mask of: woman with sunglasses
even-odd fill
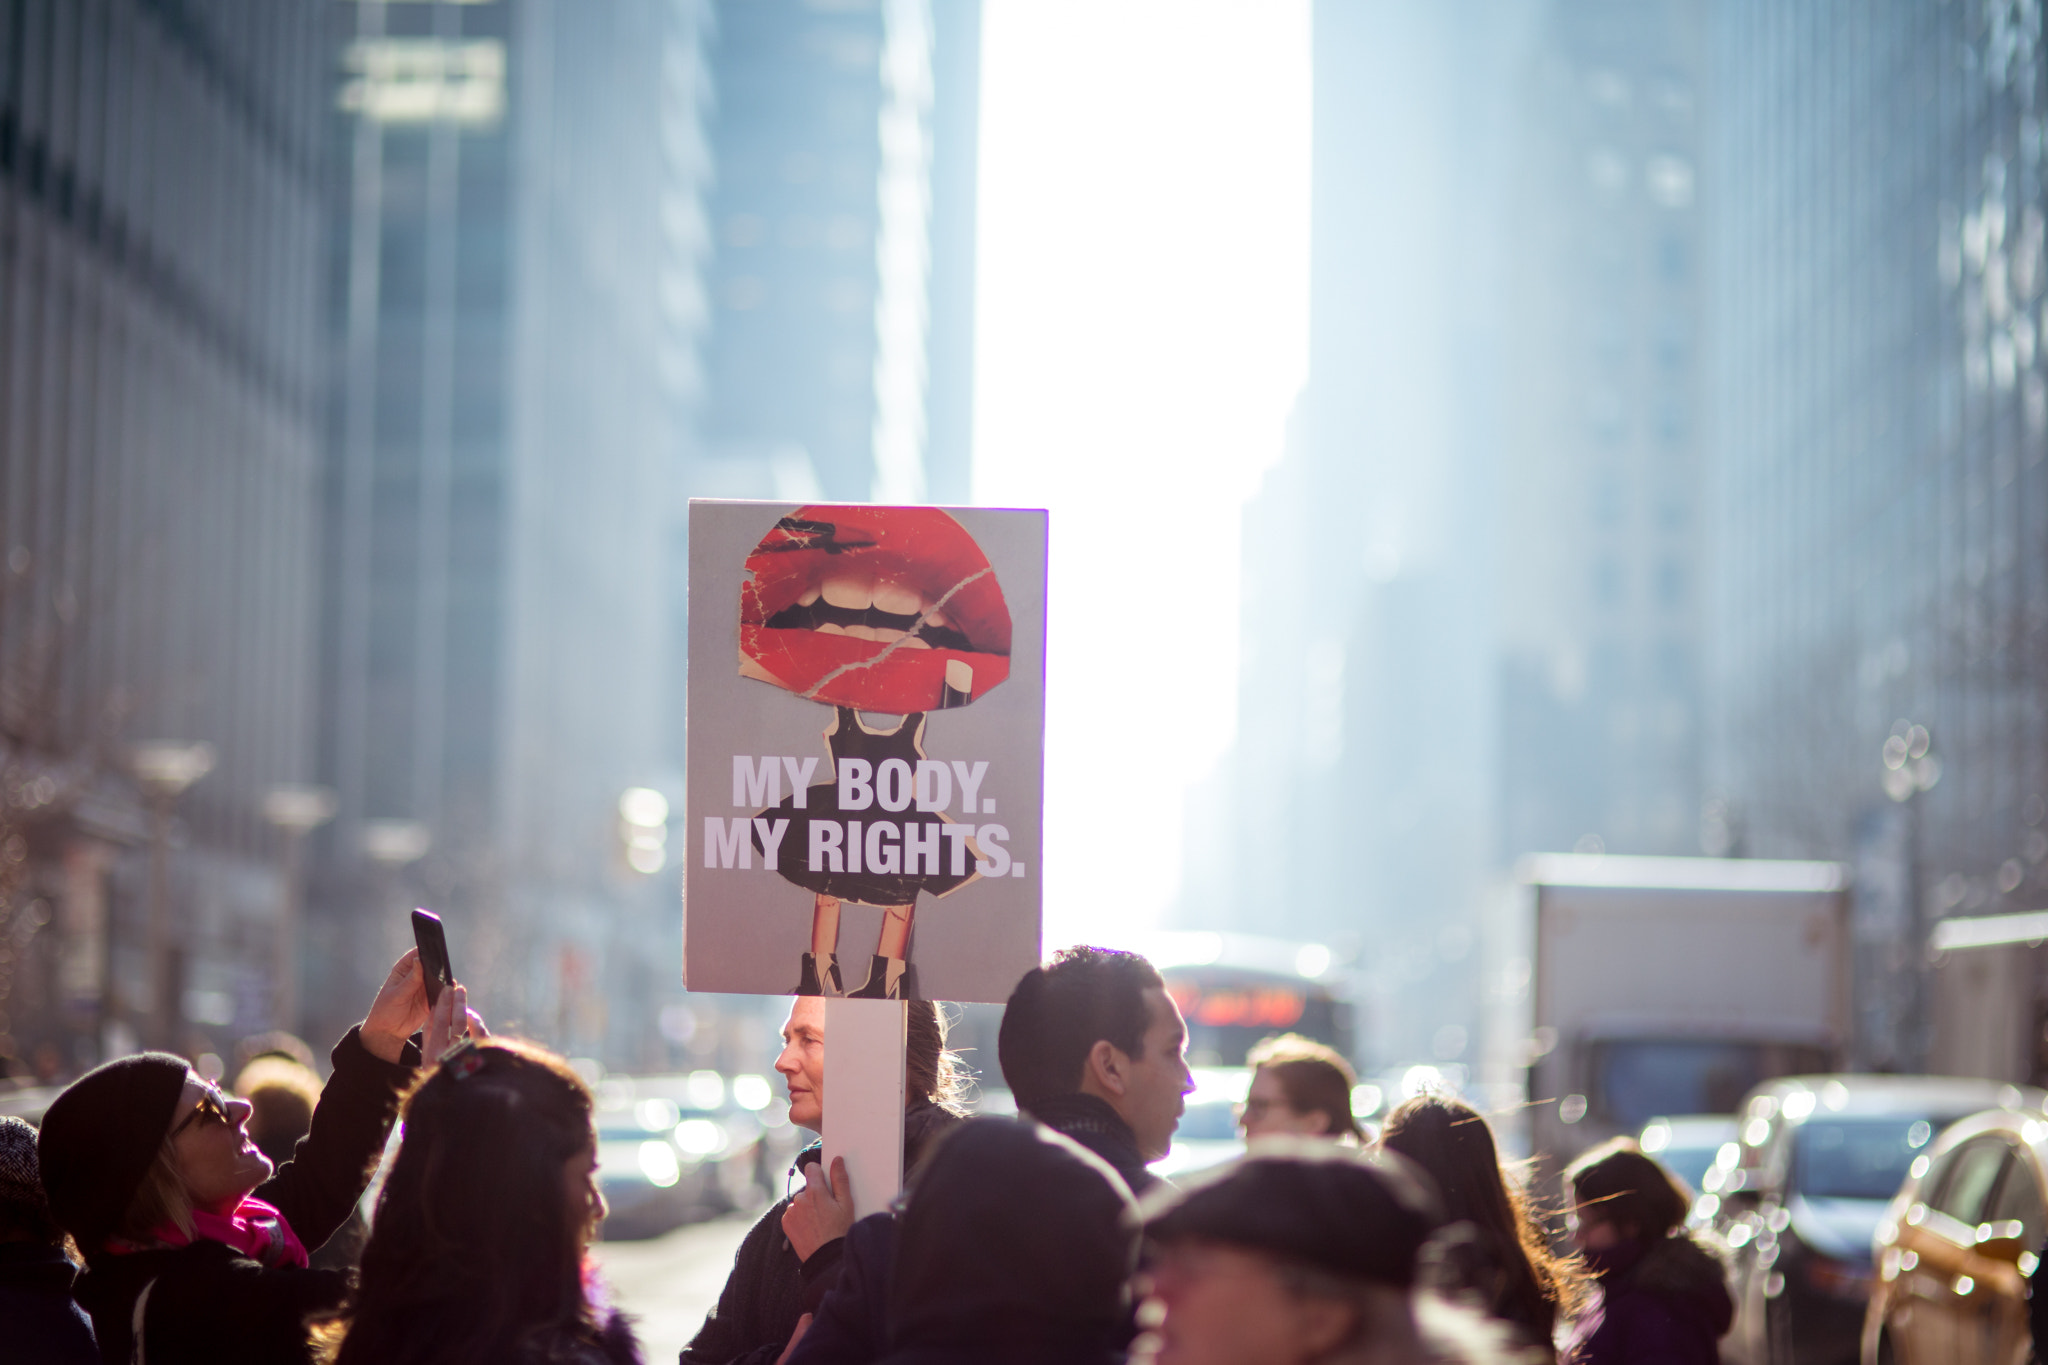
[[[309,1269],[307,1257],[341,1226],[362,1194],[389,1132],[398,1096],[426,1054],[434,1058],[481,1021],[467,1011],[462,987],[450,986],[430,1011],[416,952],[409,951],[394,967],[365,1017],[332,1051],[333,1071],[294,1158],[275,1170],[244,1128],[251,1107],[224,1095],[172,1054],[146,1053],[107,1062],[68,1087],[46,1111],[37,1148],[51,1213],[76,1242],[87,1262],[75,1294],[92,1317],[103,1361],[167,1365],[186,1361],[301,1362],[312,1359],[307,1315],[334,1310],[348,1289],[342,1273]],[[425,1025],[423,1045],[409,1041]]]

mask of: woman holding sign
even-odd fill
[[[836,1281],[844,1236],[857,1216],[842,1161],[824,1170],[821,1145],[813,1144],[798,1155],[793,1172],[802,1172],[805,1186],[769,1209],[743,1240],[718,1304],[681,1357],[682,1365],[773,1365]],[[907,1179],[961,1117],[953,1103],[959,1083],[954,1057],[946,1049],[943,1023],[936,1005],[918,1001],[908,1006],[905,1066],[904,1160]],[[784,1047],[775,1064],[788,1089],[790,1122],[818,1133],[824,1131],[825,1008],[822,999],[798,998],[783,1029]]]
[[[740,673],[836,710],[825,735],[834,767],[829,781],[796,791],[753,821],[752,843],[785,879],[814,893],[811,947],[803,956],[795,994],[917,999],[909,947],[918,893],[941,898],[994,868],[975,837],[1001,838],[1000,827],[954,822],[945,812],[961,769],[961,810],[972,815],[994,808],[974,795],[986,765],[943,764],[926,757],[927,712],[967,705],[1007,678],[1013,624],[987,556],[958,522],[936,508],[808,507],[778,521],[747,559],[740,609]],[[866,982],[848,991],[838,958],[841,902],[880,906],[885,914]],[[870,727],[861,710],[903,718],[891,727]],[[772,855],[762,838],[764,825],[779,841]]]

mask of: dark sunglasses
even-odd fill
[[[174,1137],[196,1122],[217,1122],[223,1125],[231,1125],[232,1121],[226,1109],[226,1097],[215,1087],[209,1085],[203,1088],[199,1104],[171,1131]]]

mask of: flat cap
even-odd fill
[[[1367,1153],[1324,1140],[1284,1139],[1257,1142],[1245,1157],[1196,1178],[1183,1188],[1156,1187],[1139,1205],[1146,1233],[1156,1242],[1195,1238],[1264,1251],[1346,1278],[1409,1288],[1416,1283],[1419,1252],[1444,1220],[1426,1173],[1393,1153]]]

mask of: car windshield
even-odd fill
[[[1908,1114],[1881,1118],[1815,1119],[1800,1125],[1794,1139],[1793,1191],[1808,1198],[1890,1199],[1898,1191],[1914,1158],[1922,1152],[1932,1134],[1950,1122],[1948,1118]]]
[[[1682,1145],[1674,1143],[1652,1154],[1658,1161],[1696,1190],[1700,1188],[1705,1175],[1715,1165],[1722,1143],[1700,1146]]]
[[[1686,1039],[1631,1039],[1600,1042],[1593,1046],[1600,1110],[1608,1120],[1626,1129],[1637,1129],[1654,1116],[1670,1114],[1732,1113],[1746,1092],[1770,1074],[1783,1074],[1771,1064],[1778,1060],[1766,1045],[1738,1040]]]

